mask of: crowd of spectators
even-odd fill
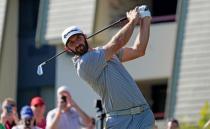
[[[11,98],[6,98],[2,103],[0,110],[1,117],[0,118],[0,129],[66,129],[94,129],[95,127],[94,122],[95,122],[93,117],[91,117],[82,110],[73,99],[69,90],[66,86],[62,86],[57,89],[57,104],[55,108],[50,111],[46,113],[47,114],[45,117],[45,112],[46,106],[44,99],[40,96],[34,96],[28,104],[24,105],[21,109],[19,113],[17,111],[17,104],[15,100]]]

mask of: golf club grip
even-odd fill
[[[127,19],[127,17],[124,17],[122,18],[108,26],[102,29],[87,37],[87,39],[88,39],[103,31],[121,22]]]

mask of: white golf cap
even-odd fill
[[[82,30],[78,27],[76,26],[71,26],[67,28],[63,31],[62,36],[62,41],[66,47],[67,40],[72,36],[76,34],[83,34]]]
[[[70,89],[69,91],[68,87],[63,85],[64,86],[60,86],[57,90],[57,94],[58,96],[61,92],[65,92],[64,91],[69,93],[70,95]]]

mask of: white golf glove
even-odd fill
[[[142,5],[138,7],[139,14],[141,18],[148,17],[146,16],[150,17],[151,15],[150,11],[148,7],[149,6],[143,5]]]

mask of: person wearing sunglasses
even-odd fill
[[[10,129],[14,126],[18,124],[19,120],[17,112],[17,109],[15,100],[11,98],[7,98],[3,101],[2,106],[2,108],[1,121],[4,126],[6,129]]]
[[[42,129],[34,125],[34,119],[35,121],[34,116],[34,115],[32,110],[30,106],[26,105],[27,106],[22,107],[20,114],[21,114],[21,119],[20,124],[13,127],[12,129]]]
[[[66,86],[62,86],[58,88],[57,93],[57,107],[54,109],[48,112],[46,122],[47,123],[46,128],[49,129],[79,129],[86,128],[92,126],[92,121],[91,117],[84,112],[76,103],[73,99],[68,88]]]
[[[45,107],[45,103],[44,101],[41,97],[37,96],[33,98],[32,97],[31,104],[31,108],[34,114],[35,121],[35,125],[43,129],[45,129],[46,125],[46,120],[44,115],[46,106]]]

